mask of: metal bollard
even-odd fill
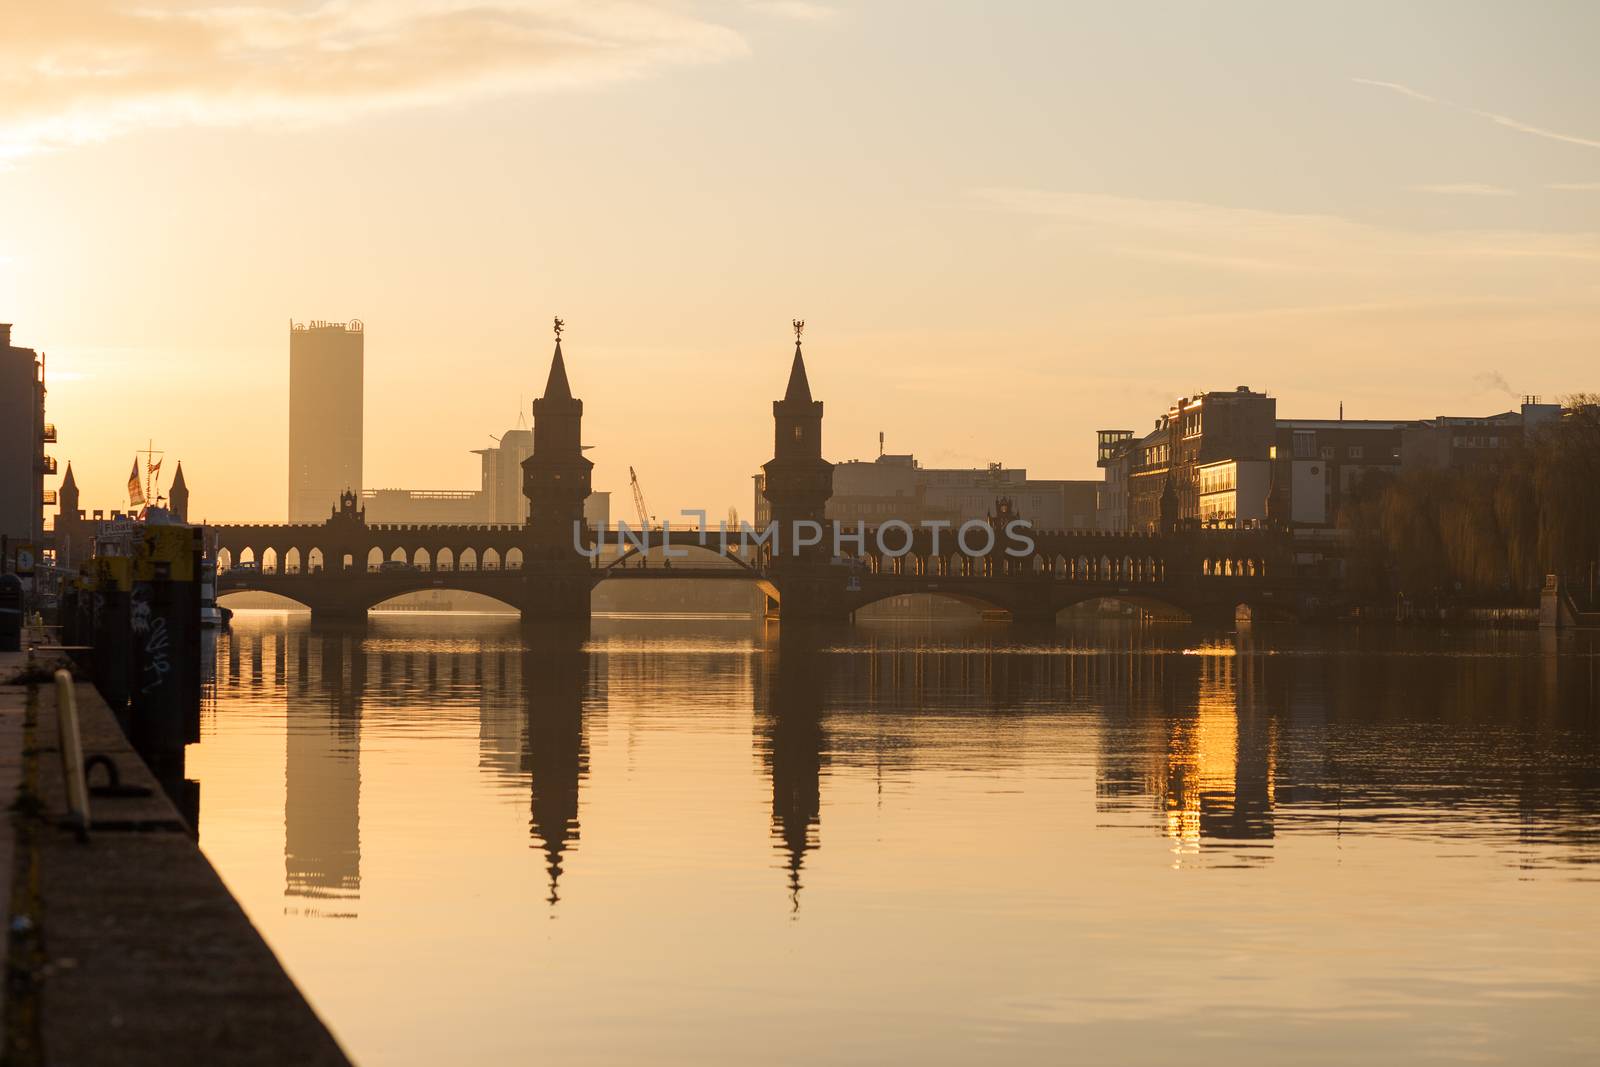
[[[57,670],[55,675],[58,703],[57,709],[59,744],[65,782],[69,825],[73,826],[81,840],[87,840],[90,823],[89,800],[74,685],[71,674],[65,670]]]

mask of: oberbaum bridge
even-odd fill
[[[837,546],[824,512],[832,493],[832,464],[822,459],[822,401],[813,400],[801,349],[800,321],[786,395],[774,403],[774,458],[765,464],[765,494],[779,536],[761,541],[722,530],[654,528],[633,532],[608,556],[599,550],[600,537],[583,520],[593,469],[581,442],[582,401],[573,396],[564,364],[559,320],[545,393],[533,403],[535,445],[522,467],[530,514],[526,524],[441,525],[369,524],[350,490],[322,524],[219,525],[210,528],[211,550],[219,565],[217,594],[250,590],[280,594],[310,608],[314,618],[364,618],[371,607],[412,592],[446,590],[481,593],[517,608],[526,623],[570,623],[589,618],[591,592],[601,581],[730,580],[753,582],[766,594],[769,615],[803,622],[844,622],[873,602],[911,594],[937,595],[1008,613],[1015,623],[1050,624],[1062,609],[1095,599],[1117,599],[1162,615],[1212,621],[1293,616],[1305,589],[1295,577],[1290,535],[1271,529],[1183,529],[1170,481],[1161,503],[1160,533],[1027,529],[1032,554],[1015,557],[1018,541],[999,535],[1015,518],[1009,499],[999,498],[988,521],[997,536],[979,538],[901,523],[845,528]],[[681,562],[650,567],[641,555],[668,546]],[[800,528],[824,532],[810,545],[790,533]],[[276,567],[260,567],[270,551]],[[256,567],[228,566],[249,559]]]

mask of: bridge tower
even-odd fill
[[[523,491],[529,503],[524,554],[524,594],[521,608],[524,619],[589,619],[591,585],[588,560],[579,552],[579,544],[587,543],[583,509],[591,490],[592,462],[584,456],[581,441],[582,401],[571,394],[561,347],[562,319],[555,319],[555,347],[544,394],[533,402],[534,426],[533,452],[523,463]]]
[[[825,519],[826,504],[831,496],[833,465],[822,458],[821,427],[824,403],[812,399],[802,351],[803,320],[795,320],[796,345],[785,397],[773,403],[775,430],[774,458],[764,465],[764,494],[771,507],[772,519],[778,530],[771,558],[771,574],[781,596],[780,611],[784,618],[833,619],[848,616],[842,605],[844,578],[831,564],[832,551],[831,534]],[[818,544],[798,545],[796,540],[816,538]]]

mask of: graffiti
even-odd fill
[[[170,655],[171,642],[166,619],[153,615],[150,599],[150,586],[141,584],[134,587],[131,599],[131,626],[135,635],[142,639],[143,660],[141,693],[148,694],[161,689],[172,670]]]
[[[145,682],[141,691],[148,694],[160,688],[166,682],[166,677],[172,670],[169,654],[170,644],[166,620],[162,618],[157,618],[149,625],[144,646],[144,667],[143,671]]]

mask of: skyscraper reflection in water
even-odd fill
[[[329,631],[299,635],[298,661],[300,684],[289,686],[286,703],[285,824],[285,897],[303,901],[285,910],[308,916],[352,918],[360,895],[360,769],[362,696],[366,682],[366,654],[360,632]],[[259,662],[259,634],[254,659]],[[314,676],[315,687],[306,684]]]

